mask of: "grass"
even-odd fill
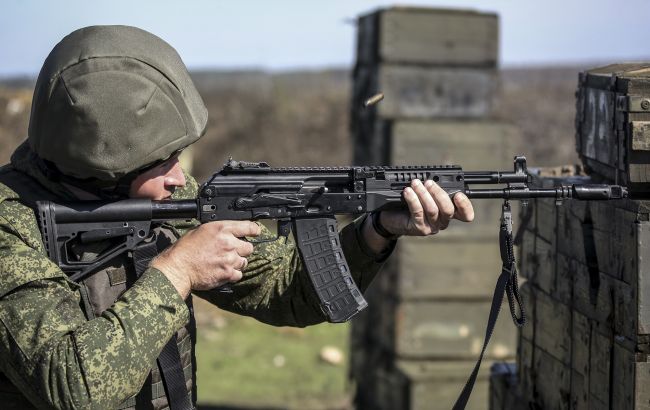
[[[198,338],[197,342],[198,398],[199,404],[258,408],[307,409],[346,408],[347,398],[346,387],[349,325],[323,324],[304,329],[274,327],[262,324],[252,319],[225,313],[204,303],[197,303]],[[343,363],[337,366],[323,362],[318,356],[324,346],[332,346],[341,350],[345,357]]]

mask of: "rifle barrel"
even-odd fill
[[[466,190],[465,194],[470,198],[487,199],[485,198],[502,199],[523,199],[546,198],[564,199],[593,200],[606,200],[627,198],[628,192],[626,188],[617,185],[589,184],[587,185],[564,185],[553,188],[538,189],[520,188],[486,189]]]

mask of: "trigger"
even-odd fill
[[[291,232],[291,220],[278,220],[277,223],[277,233],[278,237],[288,237]]]

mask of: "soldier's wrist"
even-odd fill
[[[171,283],[184,300],[188,297],[191,291],[191,283],[188,276],[183,274],[177,269],[173,265],[164,254],[162,254],[155,258],[151,263],[151,267],[152,267],[160,271]]]
[[[381,219],[382,213],[381,211],[375,211],[370,214],[369,219],[371,220],[372,226],[375,231],[379,235],[387,240],[392,241],[398,239],[401,235],[393,233],[386,228]]]
[[[377,232],[373,226],[370,213],[368,214],[364,221],[363,225],[360,230],[365,244],[365,247],[375,255],[380,255],[384,253],[388,249],[389,249],[394,241],[386,238],[382,236]]]

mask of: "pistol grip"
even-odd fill
[[[354,281],[352,277],[340,243],[337,227],[337,223],[334,217],[293,219],[294,233],[297,245],[312,284],[320,300],[321,309],[331,323],[339,323],[347,321],[366,307],[367,303]]]

